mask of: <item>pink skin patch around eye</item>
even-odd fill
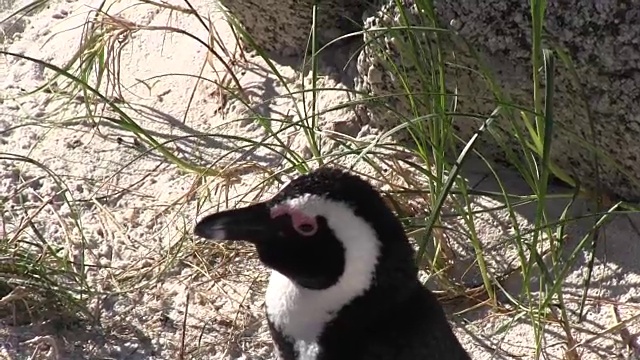
[[[315,217],[311,217],[298,210],[286,205],[279,205],[271,210],[271,218],[275,218],[284,215],[288,214],[291,218],[292,224],[295,230],[300,234],[304,236],[311,236],[315,234],[318,229],[318,225]]]

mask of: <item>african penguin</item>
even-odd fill
[[[419,282],[413,257],[414,253],[400,222],[386,205],[378,192],[365,180],[348,172],[328,166],[293,179],[270,200],[245,207],[212,214],[201,219],[195,227],[195,234],[206,239],[247,241],[253,244],[262,263],[272,270],[266,293],[266,318],[279,360],[457,360],[470,359],[453,332],[436,297]]]

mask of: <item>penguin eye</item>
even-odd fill
[[[294,224],[294,229],[300,234],[304,236],[311,236],[315,234],[317,232],[318,228],[316,224],[309,222],[303,222],[305,223]]]
[[[318,225],[317,218],[313,216],[310,216],[299,210],[293,207],[287,206],[277,206],[271,209],[271,218],[276,219],[285,215],[290,219],[292,228],[299,234],[306,237],[314,235],[318,230]]]

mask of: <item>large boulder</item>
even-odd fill
[[[323,45],[340,36],[361,29],[362,14],[367,4],[366,0],[325,0],[321,1],[307,0],[220,0],[220,2],[240,24],[260,47],[274,54],[285,56],[300,56],[304,55],[312,29],[313,13],[313,4],[317,2],[317,30],[316,34],[319,44]]]
[[[555,78],[555,118],[557,122],[552,158],[557,165],[584,185],[593,188],[596,183],[593,149],[586,144],[597,144],[601,151],[600,164],[600,185],[608,192],[628,200],[640,199],[640,78],[640,8],[627,1],[549,1],[545,19],[546,47],[558,46],[569,55],[575,68],[574,77],[557,56]],[[452,35],[439,34],[447,61],[461,66],[447,67],[448,91],[456,89],[459,94],[456,111],[488,115],[498,106],[485,78],[463,68],[479,69],[477,53],[487,69],[493,74],[495,82],[512,103],[532,108],[533,96],[531,52],[531,27],[529,1],[493,1],[479,3],[475,1],[438,1],[435,8],[441,27],[450,29]],[[425,68],[425,59],[431,55],[427,52],[417,60],[409,55],[409,36],[397,31],[382,36],[377,32],[365,33],[365,42],[372,42],[359,55],[357,88],[374,96],[382,96],[406,92],[405,85],[416,92],[425,90],[424,75],[435,69]],[[404,17],[413,25],[432,26],[416,10],[412,1],[403,0],[405,14],[401,15],[395,0],[383,0],[364,20],[365,31],[377,27],[400,26]],[[385,128],[396,125],[402,116],[413,116],[408,97],[396,96],[383,102],[385,107],[370,106],[368,114],[372,125]],[[502,131],[509,147],[520,147],[513,138],[510,121],[503,116],[494,125]],[[457,117],[454,124],[465,139],[477,128],[478,121]],[[504,154],[489,135],[479,147],[486,154],[501,158]],[[413,38],[433,48],[434,32]],[[431,111],[429,104],[417,104],[412,110],[424,115]],[[393,67],[401,67],[407,76],[403,84]],[[521,121],[518,112],[514,112],[512,120]]]

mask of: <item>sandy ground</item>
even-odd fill
[[[189,191],[199,185],[196,176],[179,169],[111,123],[101,120],[98,126],[86,117],[87,109],[81,101],[48,94],[26,95],[52,74],[42,66],[16,57],[1,57],[0,62],[0,152],[30,156],[61,177],[64,183],[54,182],[40,167],[0,159],[0,198],[9,199],[3,212],[3,227],[10,235],[25,215],[21,209],[45,208],[33,221],[49,242],[68,249],[64,256],[98,265],[87,270],[88,283],[95,289],[113,294],[93,298],[92,310],[100,319],[100,329],[70,326],[61,331],[47,323],[14,325],[8,318],[0,323],[0,355],[7,358],[47,358],[74,359],[177,359],[182,351],[186,359],[271,359],[271,346],[262,312],[266,270],[259,265],[251,249],[245,246],[195,243],[190,234],[195,218],[203,211],[210,211],[216,201],[206,201],[201,206]],[[261,60],[252,55],[237,74],[252,107],[248,109],[238,100],[221,98],[214,84],[188,75],[217,79],[206,61],[207,51],[202,45],[186,36],[153,31],[136,32],[124,47],[120,59],[121,95],[132,105],[125,110],[133,119],[180,157],[204,165],[235,160],[276,168],[283,160],[265,150],[250,152],[234,150],[247,144],[221,137],[226,134],[258,139],[265,135],[263,129],[245,118],[253,111],[272,117],[292,116],[293,103],[303,104],[303,99],[264,100],[287,92]],[[585,319],[572,330],[582,359],[632,359],[623,342],[625,330],[632,335],[640,330],[640,237],[637,233],[639,216],[618,216],[601,234],[594,269],[595,280],[586,302]],[[3,23],[0,47],[62,66],[76,51],[87,14],[100,3],[68,1],[52,2],[48,7],[15,23]],[[494,313],[481,308],[451,318],[453,325],[474,359],[534,359],[534,332],[525,317]],[[144,5],[127,7],[120,16],[141,25],[170,26],[184,29],[206,41],[209,32],[193,17]],[[500,242],[512,232],[504,213],[496,212],[477,220],[478,231],[485,242],[495,244],[489,253],[490,266],[506,268],[514,253]],[[263,179],[254,172],[245,172],[236,183],[207,183],[212,199],[231,198],[220,206],[232,206],[240,200],[233,195],[247,193]],[[566,279],[564,295],[573,318],[580,299],[586,257],[582,257]],[[367,138],[367,131],[354,126],[355,115],[346,109],[321,117],[322,126]],[[550,323],[543,344],[546,359],[561,359],[566,344],[560,327]],[[468,168],[465,175],[481,189],[497,190],[482,168]],[[327,92],[320,94],[320,108],[327,108],[348,100],[345,95]],[[510,192],[526,192],[518,176],[505,170],[501,175]],[[278,65],[289,85],[300,89],[300,76],[292,66]],[[300,134],[291,130],[285,137],[299,153],[308,153]],[[566,242],[567,248],[579,241],[587,223],[570,228]],[[213,23],[228,44],[234,44],[224,22],[212,13]],[[0,1],[1,19],[21,5]],[[505,280],[504,287],[517,290],[520,284],[515,274]],[[213,9],[212,2],[200,2],[197,9],[206,15]],[[560,201],[549,204],[555,217],[560,215],[564,205]],[[522,208],[519,215],[524,225],[531,219],[531,209]],[[322,78],[325,86],[342,86],[334,77]],[[61,191],[76,202],[74,206],[65,205]],[[587,212],[587,205],[574,206],[574,214]],[[478,207],[486,206],[491,200],[478,197]],[[461,310],[461,304],[450,304],[448,310]],[[218,136],[195,137],[204,133]],[[472,283],[477,274],[467,278]]]

